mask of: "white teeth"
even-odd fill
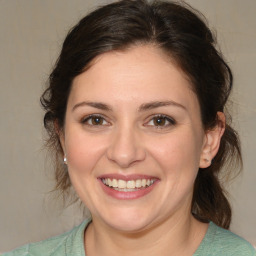
[[[126,188],[126,181],[122,180],[118,180],[118,188]]]
[[[107,181],[107,185],[111,187],[112,186],[112,182],[111,179],[108,178]]]
[[[135,188],[135,181],[133,180],[129,180],[131,181],[127,181],[127,188]]]
[[[129,191],[135,191],[139,189],[147,187],[151,185],[155,182],[155,179],[142,179],[130,180],[126,181],[121,179],[115,179],[105,178],[107,179],[102,179],[103,184],[104,184],[107,186],[112,187],[117,190],[128,192]]]
[[[136,180],[135,183],[136,188],[140,188],[141,186],[141,180]]]
[[[116,179],[113,179],[112,181],[112,185],[115,189],[116,188],[118,187],[118,183]]]

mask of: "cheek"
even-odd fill
[[[157,161],[161,167],[165,172],[163,173],[167,176],[174,176],[176,177],[181,176],[185,176],[190,177],[196,175],[199,165],[200,155],[200,142],[196,138],[195,134],[188,132],[179,132],[171,134],[170,136],[159,140],[158,143],[154,143],[155,146],[150,149],[152,155]]]
[[[68,133],[73,135],[71,136],[66,136],[66,151],[68,162],[70,172],[82,172],[87,174],[91,172],[99,161],[104,153],[107,143],[103,137],[99,136],[91,136],[82,132],[72,132]]]

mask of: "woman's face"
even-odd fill
[[[73,185],[79,196],[91,212],[93,219],[115,229],[126,231],[134,231],[143,230],[163,221],[176,220],[187,217],[190,213],[191,202],[193,191],[193,184],[202,161],[202,156],[206,142],[206,136],[201,124],[199,104],[189,82],[179,68],[166,59],[163,52],[151,46],[137,46],[122,52],[111,52],[100,55],[89,69],[74,79],[67,106],[64,132],[61,138],[62,145],[67,157],[68,170]]]

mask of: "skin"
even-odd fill
[[[224,114],[219,113],[220,124],[210,131],[204,131],[200,117],[200,109],[197,97],[191,88],[191,84],[184,74],[174,63],[167,59],[162,51],[150,45],[145,46],[135,46],[123,52],[108,52],[97,57],[89,69],[74,79],[68,102],[64,127],[60,135],[61,143],[66,156],[69,173],[72,183],[78,195],[91,212],[93,221],[86,230],[85,239],[86,255],[148,255],[169,255],[171,251],[175,255],[192,255],[202,240],[207,230],[208,225],[199,222],[193,218],[190,211],[193,192],[193,186],[199,167],[204,168],[209,166],[211,160],[217,153],[221,137],[224,131]],[[149,193],[138,198],[122,200],[109,195],[103,190],[99,177],[109,174],[113,175],[120,174],[126,176],[137,174],[155,177],[157,182]],[[161,120],[160,125],[156,123],[156,115],[164,115]],[[95,117],[90,119],[90,115],[98,115],[99,125],[95,125]]]

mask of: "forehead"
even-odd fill
[[[172,100],[190,103],[191,100],[197,100],[195,94],[193,93],[191,84],[187,77],[174,61],[163,51],[153,46],[143,46],[135,46],[123,51],[113,51],[102,54],[95,58],[88,69],[74,79],[70,96],[70,101],[78,101],[84,98],[100,101],[104,100],[109,101],[135,102],[141,100],[147,101],[158,100],[168,100],[169,96]],[[192,98],[189,102],[187,98]]]

